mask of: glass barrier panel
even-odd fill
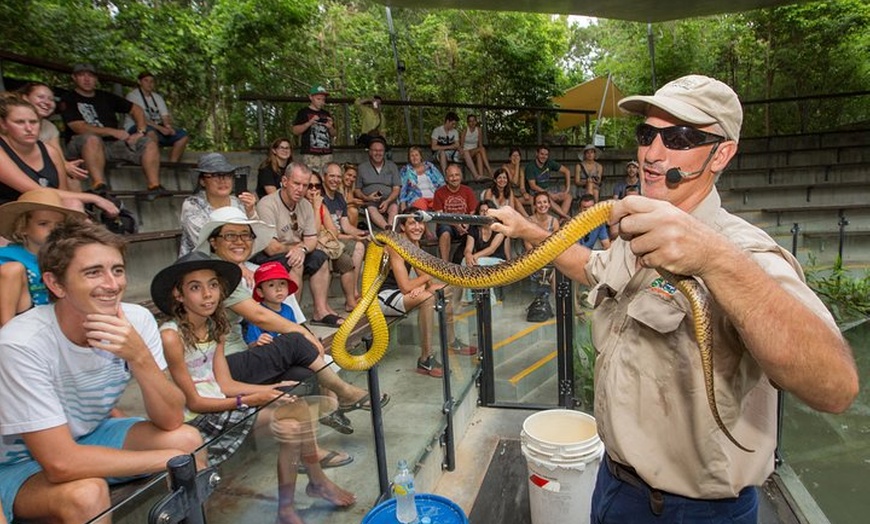
[[[451,394],[455,402],[459,403],[467,395],[470,388],[474,386],[475,376],[479,368],[480,356],[478,345],[478,325],[476,303],[476,297],[473,291],[459,288],[452,288],[444,295],[448,302],[446,308],[447,316],[448,350],[450,362],[450,380]],[[440,353],[440,336],[436,348]],[[487,298],[491,295],[484,289]]]

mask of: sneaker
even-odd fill
[[[100,196],[104,197],[111,192],[111,188],[108,183],[102,182],[104,183],[99,183],[95,184],[92,188],[84,192],[96,194]]]
[[[475,346],[470,345],[463,342],[458,339],[454,339],[454,341],[449,345],[449,350],[460,355],[466,355],[468,356],[477,354],[478,348]]]
[[[170,191],[161,185],[159,185],[156,187],[147,189],[145,195],[145,199],[150,202],[154,201],[155,199],[163,197],[167,197],[171,195]]]
[[[443,375],[443,367],[441,363],[436,360],[434,356],[430,355],[426,360],[422,360],[418,359],[417,363],[416,372],[420,374],[427,375],[437,378],[441,378]]]

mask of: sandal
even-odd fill
[[[320,423],[329,427],[331,427],[340,433],[347,435],[353,434],[354,430],[352,424],[349,418],[348,419],[340,409],[328,415],[321,418]]]
[[[337,328],[343,323],[345,319],[339,315],[333,314],[329,314],[318,320],[312,318],[310,322],[312,325],[316,325]]]
[[[331,449],[324,458],[319,461],[320,466],[322,469],[335,468],[343,466],[351,463],[354,461],[354,457],[346,453],[344,458],[341,458],[341,453]],[[307,467],[303,464],[298,465],[298,473],[307,473]]]
[[[371,403],[370,394],[367,393],[354,403],[347,405],[339,404],[338,412],[345,413],[361,409],[367,411],[371,411]],[[384,393],[381,397],[380,401],[380,405],[382,408],[388,404],[391,398],[389,394]]]

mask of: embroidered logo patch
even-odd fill
[[[660,294],[665,297],[670,298],[674,295],[677,291],[676,287],[662,277],[657,277],[650,285],[651,290]]]

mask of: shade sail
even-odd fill
[[[592,110],[596,112],[595,118],[600,117],[615,117],[624,116],[617,106],[617,102],[624,96],[620,89],[607,77],[599,77],[580,84],[566,91],[564,95],[552,99],[553,103],[560,108]],[[580,125],[585,123],[586,116],[581,114],[560,114],[555,126],[556,130],[560,130]],[[602,99],[606,96],[605,100],[602,109]],[[601,114],[597,115],[600,108],[602,110]]]

